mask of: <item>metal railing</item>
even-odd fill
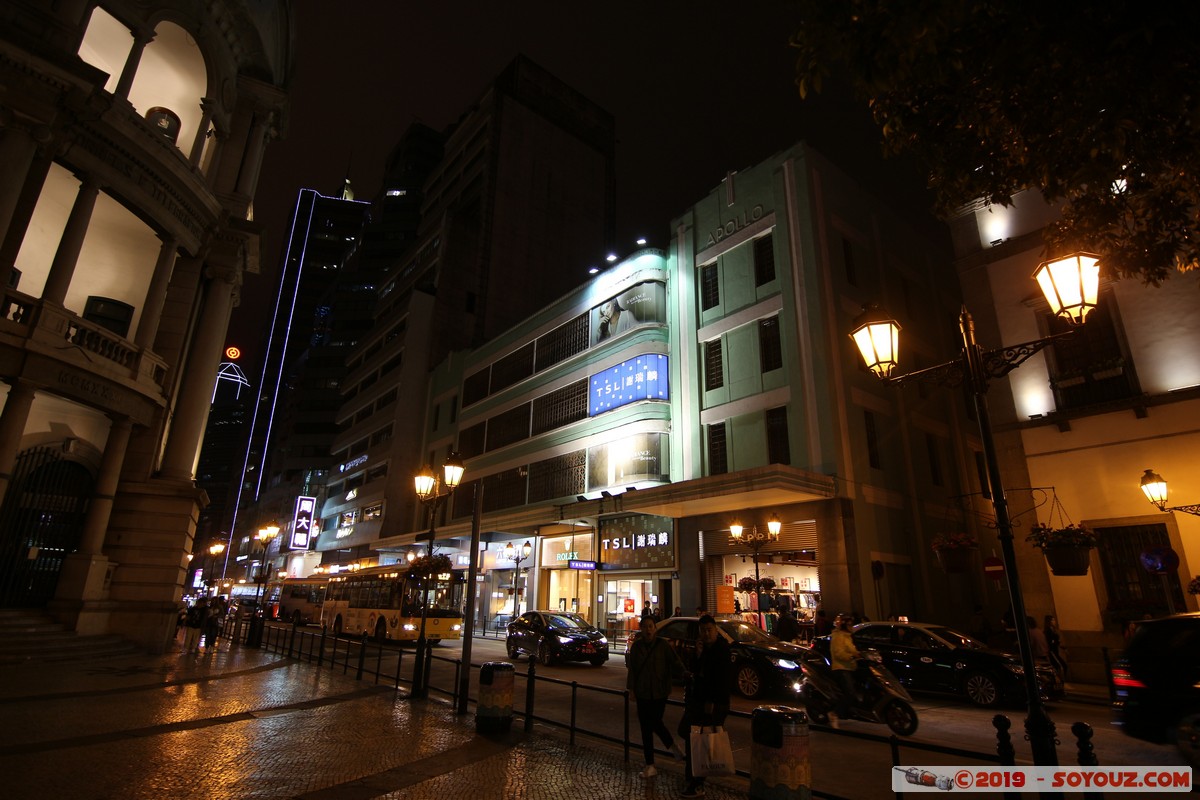
[[[525,672],[514,672],[514,678],[524,678],[524,709],[517,708],[515,684],[513,715],[522,717],[525,731],[531,731],[535,722],[567,731],[570,743],[574,744],[578,734],[621,746],[625,762],[630,762],[630,750],[636,746],[631,738],[631,692],[538,675],[535,660],[531,659]],[[340,669],[346,675],[353,669],[356,681],[372,677],[376,685],[385,680],[398,691],[403,685],[412,686],[412,669],[404,675],[405,650],[394,641],[382,642],[371,640],[365,633],[358,638],[334,637],[323,627],[318,631],[306,629],[294,623],[288,626],[267,626],[260,620],[248,620],[263,626],[256,636],[248,632],[240,639],[241,621],[226,619],[222,635],[236,642],[257,641],[257,646],[286,658],[315,663],[318,668]],[[946,746],[887,735],[842,730],[811,722],[810,727],[823,733],[888,746],[893,768],[903,764],[902,753],[912,751],[950,756],[976,763],[1010,766],[1015,765],[1015,752],[1009,732],[1012,724],[1008,717],[997,713],[990,721],[996,730],[997,748],[993,753]],[[588,694],[621,698],[623,713],[622,735],[618,737],[580,725],[578,712],[580,691]],[[570,687],[570,703],[565,707],[566,719],[538,710],[536,701],[538,683]],[[458,707],[458,693],[464,665],[461,659],[434,655],[433,648],[428,648],[425,676],[433,676],[430,667],[434,659],[454,667],[449,689],[429,683],[428,689],[450,699],[452,707]],[[1081,766],[1099,766],[1091,741],[1093,734],[1091,726],[1077,721],[1070,728],[1076,739],[1076,763]],[[396,656],[395,670],[385,675],[382,670],[385,654]],[[812,796],[829,800],[846,800],[839,796],[811,788]],[[727,717],[750,722],[752,713],[731,710]],[[1084,792],[1081,796],[1086,800],[1103,797],[1100,793]],[[752,777],[748,770],[738,769],[735,774],[744,778]],[[683,708],[683,701],[670,699],[668,705]],[[1020,798],[1020,792],[1004,793],[1007,798]],[[483,665],[471,663],[466,669],[479,670]],[[656,749],[657,754],[670,755],[665,750]],[[565,710],[557,703],[552,710]],[[478,700],[468,695],[468,703]]]

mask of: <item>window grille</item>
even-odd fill
[[[756,286],[760,287],[776,279],[772,233],[766,235],[755,239],[753,245],[754,262]]]
[[[765,373],[783,367],[782,348],[778,316],[773,316],[759,321],[759,335],[761,371]]]
[[[724,474],[728,472],[726,435],[726,422],[721,422],[707,426],[709,475]]]
[[[536,343],[535,371],[541,371],[587,349],[589,344],[588,314],[582,314],[569,322],[556,328],[538,339]]]
[[[584,379],[554,391],[533,401],[533,413],[532,434],[537,435],[587,418],[588,382]]]
[[[723,378],[723,361],[722,342],[720,338],[704,343],[704,370],[705,390],[720,388],[724,385]]]

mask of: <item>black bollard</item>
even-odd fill
[[[477,706],[476,729],[479,733],[489,734],[502,733],[510,730],[513,714],[513,704],[514,666],[509,662],[487,662],[481,667],[479,679],[479,698]]]
[[[1077,763],[1081,766],[1098,766],[1099,764],[1092,741],[1094,733],[1092,728],[1089,724],[1082,722],[1075,722],[1071,727],[1072,732],[1077,738]]]
[[[1001,765],[1010,766],[1015,765],[1015,753],[1009,732],[1012,723],[1006,715],[996,714],[991,721],[997,732],[997,746],[996,750],[999,757]]]
[[[356,680],[362,680],[364,672],[364,664],[368,638],[368,634],[365,630],[361,635],[356,676]]]

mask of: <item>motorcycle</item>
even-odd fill
[[[908,692],[884,665],[881,656],[873,650],[864,650],[855,672],[856,693],[851,702],[851,718],[874,723],[884,723],[898,736],[911,736],[918,728],[918,719]],[[810,719],[819,724],[829,724],[829,713],[836,707],[841,688],[833,674],[829,655],[829,637],[821,637],[814,640],[811,647],[799,658],[802,675],[801,697]]]

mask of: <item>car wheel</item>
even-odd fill
[[[751,665],[743,665],[737,669],[736,680],[736,685],[740,694],[747,698],[753,698],[759,695],[762,690],[762,679],[757,669]]]
[[[387,640],[387,628],[386,619],[381,616],[376,623],[374,634],[374,640],[379,643],[381,643]]]
[[[1200,767],[1200,713],[1190,713],[1183,716],[1176,725],[1174,733],[1178,750],[1188,764],[1195,768]]]
[[[964,688],[968,699],[977,706],[986,707],[994,706],[999,702],[1000,692],[994,679],[989,675],[982,673],[972,673],[965,679]]]
[[[549,645],[543,640],[538,647],[538,661],[545,666],[550,666],[553,662],[553,657]]]
[[[894,699],[886,705],[883,711],[884,720],[892,731],[899,736],[911,736],[918,728],[918,719],[915,710],[905,701]]]
[[[508,657],[514,661],[518,659],[520,652],[512,638],[506,641],[506,649]]]

